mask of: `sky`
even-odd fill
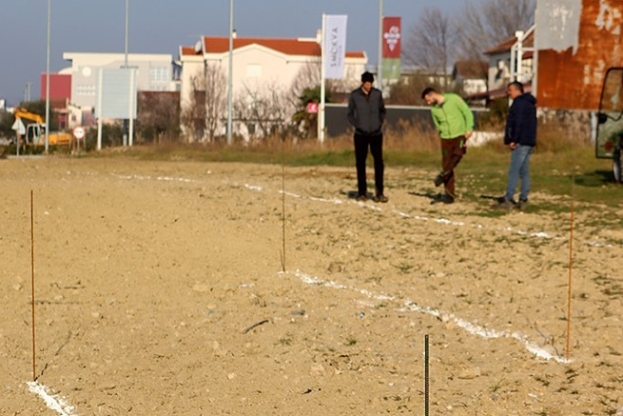
[[[272,37],[283,38],[314,37],[321,24],[323,14],[348,14],[347,49],[367,52],[371,64],[376,64],[378,53],[378,30],[379,0],[234,0],[234,27],[239,37]],[[171,54],[176,60],[180,45],[194,45],[202,35],[213,36],[228,36],[230,0],[129,0],[129,53]],[[0,99],[6,99],[9,105],[16,105],[24,98],[27,83],[32,82],[31,99],[37,99],[40,91],[40,74],[46,72],[47,44],[48,0],[14,0],[3,3],[0,18]],[[53,73],[70,66],[62,57],[64,52],[125,52],[125,34],[126,0],[49,0],[51,4],[50,69]],[[465,0],[383,0],[383,15],[402,17],[404,34],[414,26],[421,12],[427,7],[437,7],[452,14],[457,12],[464,6]]]

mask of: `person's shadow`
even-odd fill
[[[340,194],[345,196],[349,199],[357,199],[358,195],[358,191],[346,191],[342,190],[341,189]],[[368,192],[366,196],[368,200],[369,199],[372,199],[374,196],[374,194],[370,192]]]
[[[504,202],[505,198],[504,196],[499,197],[501,196],[485,195],[484,194],[480,195],[481,200],[482,199],[485,199],[494,201],[496,203],[500,203]]]
[[[430,199],[432,203],[433,202],[440,200],[442,194],[438,193],[430,192],[422,193],[424,192],[420,192],[410,191],[412,192],[407,192],[411,195],[420,197],[424,197]]]

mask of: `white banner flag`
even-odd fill
[[[347,15],[325,15],[324,51],[324,57],[325,79],[342,79],[344,76],[344,63],[346,51],[346,39]]]

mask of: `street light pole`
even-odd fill
[[[228,79],[228,103],[227,126],[227,144],[232,146],[233,142],[232,130],[233,94],[233,47],[234,13],[234,0],[230,0],[230,17],[229,38]]]
[[[129,34],[129,0],[126,0],[125,9],[125,43],[124,64],[124,68],[127,70],[129,66],[128,58],[129,40],[128,42]],[[123,124],[123,147],[126,147],[128,143],[128,129],[129,119],[124,119]]]
[[[126,0],[125,19],[125,57],[124,62],[126,69],[128,66],[128,53],[129,45],[128,41],[129,37],[129,0]]]
[[[47,49],[46,72],[46,98],[45,139],[45,153],[47,154],[49,150],[49,130],[50,124],[49,120],[50,116],[50,50],[51,40],[50,42],[51,34],[51,0],[48,0],[47,30]]]

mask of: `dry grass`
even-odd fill
[[[244,142],[238,140],[230,147],[224,142],[186,144],[175,142],[153,145],[136,146],[131,149],[114,148],[103,151],[101,155],[107,157],[120,154],[134,158],[163,160],[170,159],[225,161],[245,161],[259,163],[273,163],[280,162],[282,153],[286,154],[289,160],[297,164],[317,164],[321,163],[350,165],[352,161],[353,141],[351,133],[328,138],[321,144],[316,139],[284,138],[276,136]],[[384,135],[384,150],[389,160],[396,164],[409,164],[409,160],[419,161],[439,152],[439,139],[437,133],[429,128],[411,123],[401,123],[396,128],[387,129]],[[576,122],[572,123],[562,120],[548,120],[539,124],[537,153],[546,154],[590,153],[592,145],[589,143],[587,127]],[[496,140],[486,144],[480,152],[490,153],[492,157],[499,153],[507,154],[508,150],[501,140]],[[488,126],[489,131],[503,131],[504,125]]]

